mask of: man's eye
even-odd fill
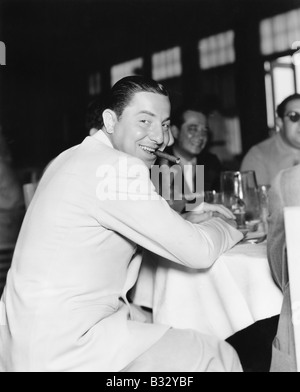
[[[170,124],[163,124],[163,127],[164,131],[169,131],[170,129]]]
[[[150,121],[145,119],[139,121],[144,125],[150,125]]]

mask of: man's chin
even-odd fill
[[[189,151],[191,155],[197,156],[201,153],[203,149],[200,147],[196,147],[198,148],[194,148]]]
[[[147,159],[139,157],[149,169],[154,165],[157,159],[158,158],[154,157],[151,159]]]

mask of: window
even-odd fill
[[[266,97],[267,117],[268,127],[274,131],[276,122],[276,110],[278,105],[287,97],[292,94],[300,91],[300,55],[294,52],[300,45],[299,41],[300,37],[300,9],[298,9],[263,20],[260,24],[261,48],[261,53],[265,56],[271,57],[265,63],[265,81]]]
[[[235,36],[233,31],[226,32],[203,39],[199,43],[199,49],[200,69],[204,70],[233,63],[235,62],[235,55],[234,40]]]
[[[263,55],[271,55],[275,53],[280,53],[289,50],[293,48],[293,44],[300,39],[300,9],[294,10],[287,13],[281,14],[274,17],[263,20],[260,24],[261,46],[261,51]]]
[[[219,158],[222,161],[230,160],[235,155],[241,154],[242,150],[240,122],[237,108],[235,71],[234,64],[236,59],[234,43],[235,39],[235,35],[234,31],[230,30],[225,32],[202,39],[199,42],[198,48],[199,52],[199,65],[201,72],[200,83],[198,87],[199,91],[203,94],[203,101],[207,103],[210,114],[209,119],[209,123],[211,131],[211,149]]]
[[[152,57],[152,76],[154,80],[159,81],[181,76],[182,72],[181,51],[180,47],[174,47],[174,48],[154,54]]]
[[[274,129],[276,122],[276,111],[277,107],[284,99],[290,95],[300,91],[300,67],[299,54],[293,55],[280,57],[274,60],[265,62],[265,76],[266,98],[268,125],[270,129]]]
[[[89,78],[89,95],[91,96],[95,96],[100,94],[101,92],[101,74],[98,72],[91,74]]]
[[[141,70],[143,67],[143,60],[142,58],[138,58],[133,60],[129,61],[113,66],[111,70],[111,84],[112,86],[118,81],[124,77],[139,74]]]

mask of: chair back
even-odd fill
[[[300,207],[287,207],[284,209],[285,219],[285,226],[287,246],[288,264],[292,311],[292,317],[295,340],[295,346],[298,373],[300,370]]]

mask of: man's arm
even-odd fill
[[[99,200],[97,207],[98,221],[105,227],[116,232],[137,244],[165,258],[192,268],[209,268],[221,254],[228,250],[243,238],[242,234],[219,218],[215,218],[201,224],[193,224],[185,220],[177,213],[170,208],[167,202],[158,195],[150,179],[148,169],[138,160],[134,158],[128,158],[128,175],[122,172],[117,180],[118,185],[112,195],[111,200]],[[101,181],[98,188],[101,189]]]

